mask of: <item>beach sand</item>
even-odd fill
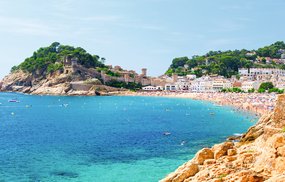
[[[275,106],[277,95],[273,93],[217,93],[198,93],[180,92],[158,91],[152,92],[143,91],[139,92],[125,92],[120,95],[137,96],[151,96],[164,97],[183,98],[187,98],[191,99],[200,100],[210,101],[215,103],[221,105],[233,106],[238,109],[253,112],[260,116],[272,112]]]

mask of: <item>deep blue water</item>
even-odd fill
[[[157,181],[186,161],[192,158],[196,151],[204,147],[208,147],[214,144],[225,140],[227,136],[246,131],[248,127],[252,125],[252,115],[235,111],[228,107],[219,107],[211,103],[184,99],[149,97],[123,97],[118,96],[106,97],[77,97],[33,96],[11,93],[0,93],[0,181],[106,181],[121,181],[125,182],[134,181]],[[7,100],[16,98],[21,102],[19,103],[12,103]],[[168,136],[163,135],[164,132],[171,132]]]

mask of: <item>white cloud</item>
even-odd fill
[[[10,17],[0,16],[0,21],[1,27],[0,31],[5,32],[9,32],[23,34],[39,35],[50,36],[56,35],[58,33],[56,33],[59,27],[52,27],[45,24],[44,23],[37,20],[33,20],[20,18],[14,18]]]

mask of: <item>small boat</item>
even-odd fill
[[[215,115],[215,113],[211,112],[210,115]]]
[[[180,145],[184,146],[183,145],[187,142],[186,141],[182,141]]]
[[[164,131],[163,135],[167,136],[172,134],[169,132],[165,132]]]
[[[64,107],[68,107],[68,104],[63,104],[60,106]]]
[[[7,101],[10,102],[19,103],[20,101],[16,99],[12,99]]]

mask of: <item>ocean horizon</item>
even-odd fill
[[[105,181],[135,181],[158,181],[174,170],[179,166],[192,158],[199,149],[210,146],[223,141],[229,136],[245,132],[257,119],[252,113],[242,112],[226,106],[221,107],[210,102],[179,98],[175,98],[132,96],[108,96],[104,97],[88,96],[49,96],[27,95],[15,93],[0,93],[0,181]],[[12,99],[20,102],[8,102]]]

